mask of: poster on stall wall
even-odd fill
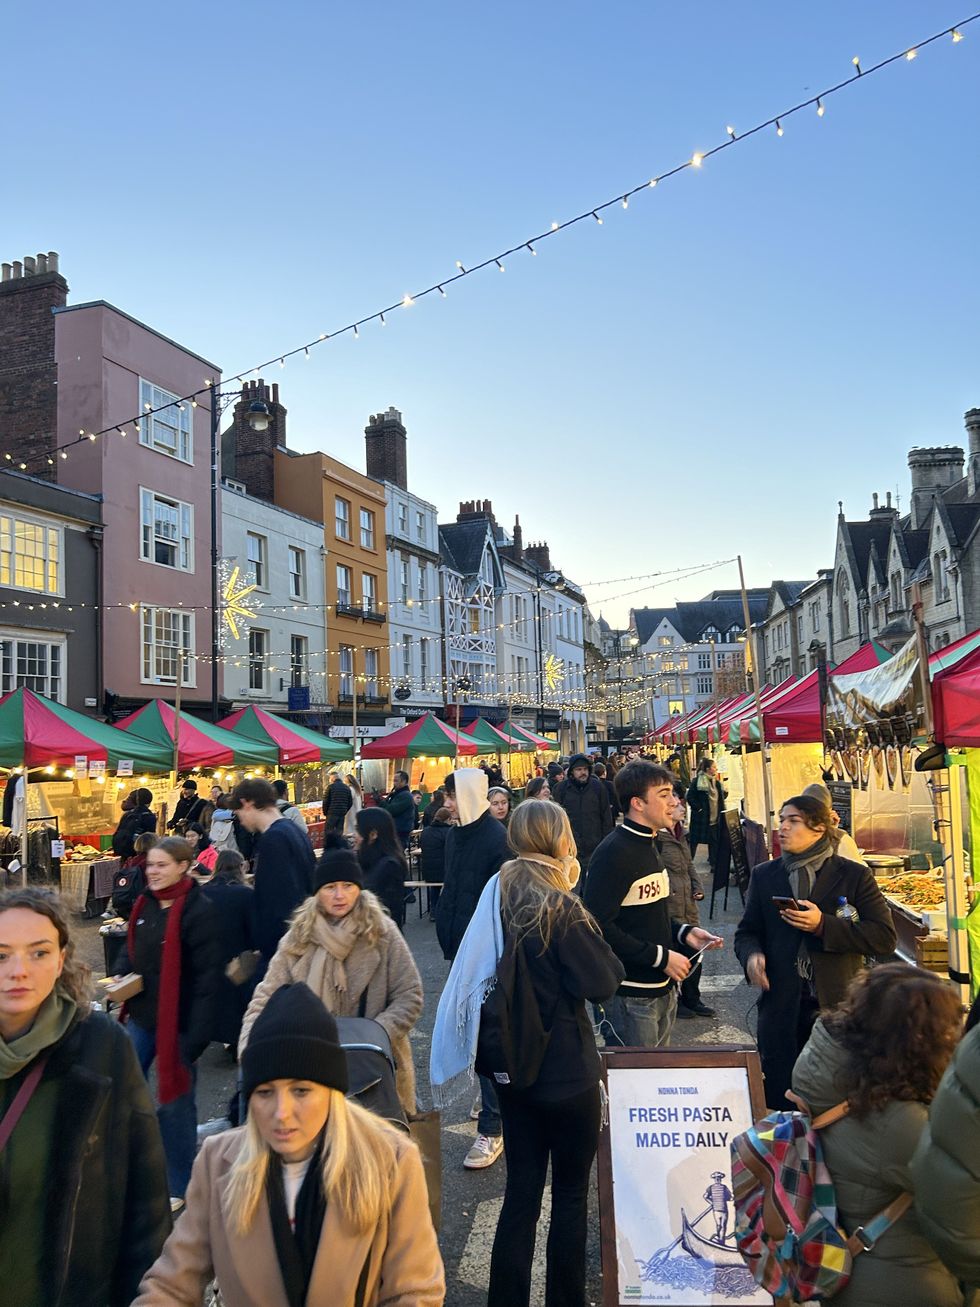
[[[759,1307],[774,1300],[756,1285],[735,1246],[730,1151],[731,1140],[765,1114],[760,1064],[754,1049],[722,1048],[709,1050],[605,1051],[603,1055],[610,1118],[599,1139],[600,1232],[604,1291],[603,1307],[624,1307],[628,1304],[660,1304],[666,1307]]]

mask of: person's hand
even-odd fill
[[[750,956],[746,968],[748,982],[766,992],[771,988],[767,976],[765,958],[762,953],[756,953]]]
[[[782,909],[779,914],[786,923],[806,933],[818,933],[822,932],[823,915],[819,907],[807,900],[799,900],[800,910],[788,909]]]
[[[690,973],[691,965],[689,959],[682,954],[672,950],[667,952],[667,960],[663,968],[669,978],[679,983],[686,979]]]
[[[705,896],[703,891],[699,891],[694,893],[693,898],[694,896],[695,901],[699,901],[703,900]]]
[[[685,945],[696,951],[704,949],[711,950],[721,949],[725,945],[722,937],[715,935],[701,927],[694,927],[687,932],[684,941]]]

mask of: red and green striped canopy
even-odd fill
[[[18,688],[0,700],[0,767],[74,767],[76,757],[84,755],[89,761],[103,761],[109,769],[115,770],[120,759],[132,760],[135,772],[168,772],[172,764],[172,754],[155,742],[129,735],[105,723],[88,717],[25,688]]]
[[[524,738],[530,741],[536,750],[544,752],[560,752],[560,747],[557,741],[549,739],[514,723],[511,728],[511,734],[516,738]]]
[[[513,735],[509,736],[503,727],[498,727],[481,717],[463,728],[463,732],[475,740],[480,747],[481,752],[501,753],[507,751],[530,752],[536,747],[529,741]]]
[[[277,765],[278,749],[270,740],[262,741],[228,731],[182,711],[180,715],[178,771],[189,771],[203,767],[230,766]],[[169,753],[169,767],[173,766],[174,735],[176,715],[173,706],[164,700],[154,699],[119,723],[120,730],[134,738],[146,739]]]
[[[219,723],[220,727],[232,733],[263,742],[270,742],[277,748],[279,765],[338,761],[353,758],[353,751],[350,746],[257,707],[251,705],[233,713]]]
[[[361,759],[387,759],[391,758],[472,756],[481,751],[476,743],[463,732],[458,732],[432,714],[428,713],[387,735],[367,742],[361,748]]]

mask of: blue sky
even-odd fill
[[[554,562],[585,583],[744,555],[749,585],[807,577],[831,563],[837,502],[862,517],[874,491],[908,494],[906,452],[912,445],[963,441],[962,412],[977,404],[980,22],[956,47],[947,41],[832,98],[821,120],[810,110],[666,184],[552,241],[435,298],[265,375],[280,383],[293,447],[325,450],[363,467],[363,427],[370,412],[397,405],[409,429],[409,483],[451,519],[461,498],[489,497],[503,522],[520,513],[526,539],[548,539]],[[26,53],[4,63],[5,185],[0,258],[57,248],[75,302],[103,297],[234,372],[386,304],[612,196],[740,130],[849,75],[855,53],[867,65],[969,14],[944,0],[596,4],[282,3],[50,6],[42,23],[26,0],[14,0],[5,19]],[[619,619],[631,603],[663,604],[736,582],[733,567],[612,601],[636,583],[593,588],[592,605]]]

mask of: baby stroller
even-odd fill
[[[394,1062],[389,1035],[379,1023],[371,1019],[360,1017],[337,1018],[339,1040],[346,1057],[349,1080],[348,1098],[354,1099],[361,1106],[408,1133],[408,1123],[396,1091]]]

